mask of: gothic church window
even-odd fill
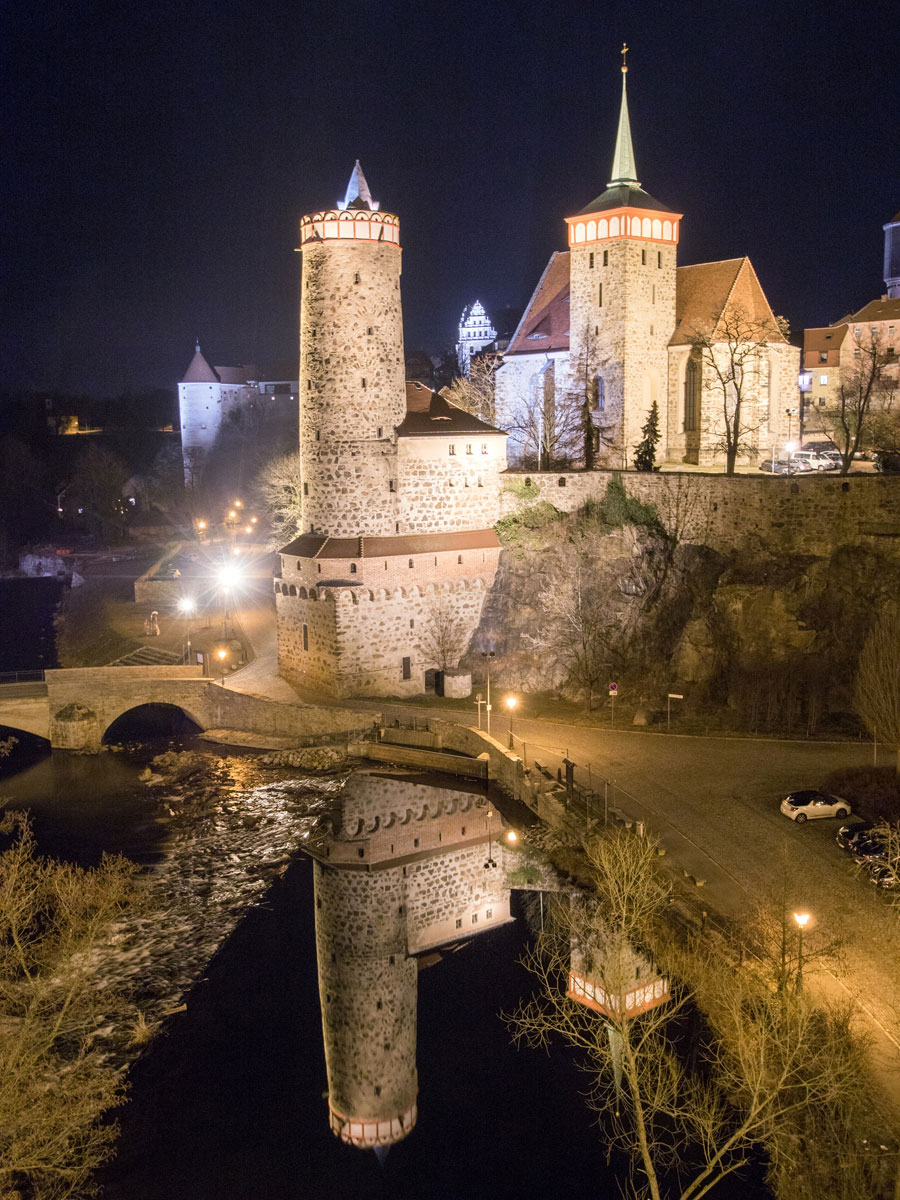
[[[698,417],[700,382],[700,368],[696,361],[690,359],[686,369],[684,390],[684,430],[689,432],[698,430]]]
[[[402,679],[407,680],[411,679],[411,657],[404,657],[402,660]]]
[[[350,573],[352,574],[356,574],[357,572],[357,564],[355,563],[351,563],[350,566]]]
[[[303,624],[302,629],[302,634],[303,650],[307,651],[309,647],[308,628],[308,624]]]

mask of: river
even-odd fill
[[[543,1194],[534,1181],[566,1180],[566,1189],[584,1197],[605,1197],[616,1189],[599,1132],[581,1098],[587,1081],[563,1051],[549,1056],[512,1047],[500,1011],[513,1008],[530,983],[517,958],[529,933],[521,918],[459,943],[455,952],[431,955],[418,975],[418,1123],[385,1157],[344,1144],[329,1130],[326,1071],[317,977],[312,860],[296,853],[287,871],[279,865],[291,790],[290,772],[259,769],[252,755],[209,756],[209,773],[221,782],[222,763],[227,763],[226,800],[201,817],[196,829],[162,797],[166,790],[140,783],[138,775],[155,746],[90,758],[53,753],[0,783],[11,806],[30,808],[41,849],[89,863],[105,851],[124,853],[165,876],[168,894],[188,892],[215,857],[218,897],[203,896],[200,910],[178,909],[174,927],[161,935],[165,953],[156,954],[159,931],[150,931],[147,973],[161,976],[143,985],[148,1002],[162,1001],[183,959],[191,969],[186,1011],[170,1016],[161,1036],[132,1068],[131,1102],[119,1114],[122,1130],[119,1155],[104,1185],[105,1200],[237,1200],[264,1195],[275,1200],[335,1193],[362,1197],[509,1198]],[[244,912],[217,953],[208,939],[195,954],[188,932],[200,913],[210,940],[223,912]],[[246,862],[240,834],[252,812],[264,814],[246,844],[256,840],[271,871],[256,871]],[[206,778],[192,780],[191,789],[208,787]],[[512,915],[521,911],[514,894]]]

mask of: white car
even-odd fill
[[[796,464],[802,464],[810,470],[825,471],[836,469],[840,464],[840,459],[836,462],[829,455],[807,450],[803,450],[793,453],[792,462]]]
[[[809,819],[832,817],[844,818],[851,815],[850,805],[846,800],[838,796],[817,790],[801,790],[789,794],[781,803],[779,811],[799,824],[805,823]]]

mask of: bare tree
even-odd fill
[[[755,318],[738,306],[729,306],[720,317],[711,321],[709,329],[695,332],[690,341],[700,355],[705,390],[716,398],[708,410],[704,406],[706,430],[712,436],[715,448],[725,452],[726,474],[734,475],[737,459],[743,453],[752,453],[756,448],[756,436],[767,415],[763,416],[757,406],[761,366],[764,352],[773,338],[780,340],[779,328],[768,320]]]
[[[894,361],[892,354],[886,349],[883,337],[877,333],[871,333],[867,337],[857,330],[853,336],[854,344],[852,361],[841,368],[833,405],[826,409],[824,416],[825,429],[841,454],[841,475],[848,474],[855,456],[867,438],[873,413],[890,409],[897,382],[884,368]]]
[[[299,450],[272,458],[257,474],[253,485],[260,507],[266,514],[270,531],[267,544],[270,549],[279,549],[297,537],[302,529],[302,495],[301,464]]]
[[[458,376],[447,386],[442,389],[441,393],[448,402],[493,426],[496,422],[495,384],[497,371],[502,363],[500,356],[495,354],[480,354],[472,357],[469,366],[469,377]]]
[[[875,621],[865,641],[859,660],[855,685],[854,700],[856,710],[873,736],[896,743],[897,747],[896,771],[900,777],[900,606],[895,602],[884,609]]]
[[[570,390],[557,389],[555,371],[551,365],[538,378],[534,391],[515,409],[508,428],[522,444],[522,457],[524,465],[540,470],[559,469],[569,465],[579,457],[583,438],[582,405],[578,395]]]
[[[13,838],[0,857],[0,1167],[0,1195],[27,1196],[37,1200],[59,1200],[96,1194],[91,1176],[111,1155],[117,1128],[101,1116],[123,1101],[122,1075],[98,1040],[102,1028],[112,1020],[125,1019],[126,1006],[110,989],[96,988],[91,956],[106,941],[113,921],[134,901],[134,866],[121,859],[106,858],[92,871],[38,857],[27,821],[13,814],[0,823],[0,833]]]
[[[437,663],[440,670],[445,671],[455,668],[467,648],[474,625],[466,620],[454,603],[452,594],[441,592],[431,596],[419,635],[419,645],[424,658]]]
[[[548,641],[568,672],[568,682],[584,693],[587,712],[591,709],[593,696],[603,677],[609,673],[615,657],[615,645],[621,633],[610,608],[592,582],[591,573],[585,560],[579,554],[572,570],[561,572],[543,592],[541,602],[544,611],[553,622]]]
[[[848,1010],[817,1010],[800,990],[778,995],[763,966],[740,965],[724,946],[675,943],[666,921],[669,887],[659,871],[654,844],[625,830],[608,833],[585,846],[592,898],[554,906],[552,922],[523,960],[540,984],[535,995],[506,1018],[517,1042],[544,1047],[556,1035],[583,1052],[592,1081],[589,1104],[600,1113],[607,1140],[630,1156],[637,1172],[623,1190],[635,1198],[701,1200],[766,1148],[779,1197],[875,1197],[882,1182],[860,1149],[857,1121],[866,1091],[864,1056],[851,1032]],[[575,978],[591,981],[587,988],[573,985]],[[704,1012],[712,1037],[697,1018]],[[643,988],[633,987],[638,966]],[[816,1129],[829,1131],[824,1145]]]

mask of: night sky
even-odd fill
[[[105,392],[175,384],[189,361],[196,336],[214,363],[256,362],[270,375],[297,362],[298,217],[341,198],[355,158],[360,157],[375,198],[401,218],[406,349],[451,344],[462,307],[478,296],[489,308],[525,304],[552,249],[565,248],[563,221],[603,190],[609,177],[620,92],[619,46],[628,41],[630,109],[639,179],[658,200],[683,213],[681,264],[749,254],[775,310],[797,327],[829,323],[881,293],[882,225],[900,209],[897,108],[900,22],[887,4],[608,3],[432,3],[209,0],[176,4],[35,0],[3,7],[0,70],[4,117],[3,310],[0,316],[1,387]]]

